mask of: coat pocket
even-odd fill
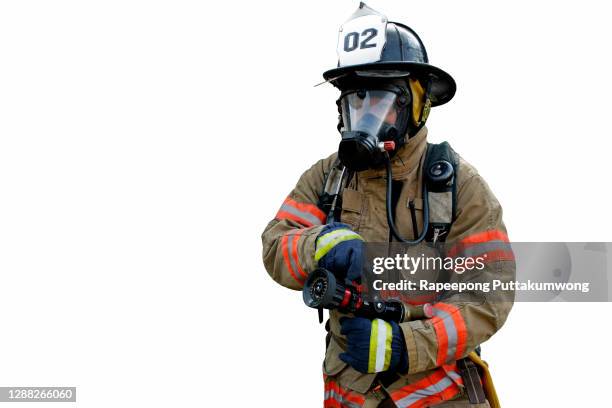
[[[344,189],[342,193],[342,203],[341,222],[348,224],[356,231],[359,229],[365,210],[365,198],[363,194],[355,190],[349,189]]]
[[[339,358],[339,354],[343,351],[337,343],[332,336],[330,340],[329,346],[327,348],[323,366],[323,370],[326,375],[334,376],[344,369],[348,365]]]

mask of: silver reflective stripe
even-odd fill
[[[448,377],[443,377],[440,381],[425,388],[420,390],[418,390],[399,400],[394,402],[398,408],[405,408],[409,407],[417,402],[417,401],[442,392],[448,387],[453,384],[452,380]]]
[[[320,219],[310,213],[301,211],[294,207],[286,203],[281,206],[280,211],[284,211],[301,218],[309,222],[313,225],[321,225],[322,223]]]
[[[510,243],[500,240],[495,240],[476,244],[462,250],[461,253],[463,257],[471,257],[473,258],[488,252],[500,250],[507,251],[513,251]]]
[[[458,336],[456,327],[454,321],[449,313],[434,307],[435,315],[441,318],[445,328],[448,340],[447,355],[446,362],[454,360],[454,357],[456,352]]]
[[[453,371],[448,371],[447,374],[450,377],[457,383],[458,382],[461,380],[461,377],[457,372]]]
[[[387,337],[392,334],[387,332],[390,327],[388,323],[380,319],[376,319],[378,332],[377,330],[378,335],[376,347],[376,354],[375,371],[380,372],[385,370],[385,363],[386,349]]]
[[[337,401],[344,406],[351,408],[361,408],[361,405],[359,405],[351,401],[345,400],[342,395],[338,393],[333,390],[329,390],[324,392],[324,399],[326,400],[330,398],[332,398]]]

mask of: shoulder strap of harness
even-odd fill
[[[428,147],[424,169],[424,180],[427,190],[427,197],[429,208],[429,226],[425,240],[433,243],[440,242],[444,242],[450,231],[452,224],[456,217],[456,197],[458,165],[459,165],[457,157],[455,153],[447,142],[443,142],[439,144],[434,144],[428,143]]]
[[[348,172],[344,166],[336,159],[330,171],[325,177],[323,190],[319,196],[318,204],[317,205],[327,216],[326,223],[329,223],[340,220],[340,216],[342,205],[342,196],[343,180],[345,179]]]

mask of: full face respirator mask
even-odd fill
[[[337,102],[340,115],[340,122],[338,127],[342,137],[338,151],[338,156],[342,164],[348,169],[354,171],[360,171],[379,166],[383,164],[387,156],[391,156],[405,143],[406,137],[414,135],[424,122],[423,114],[419,112],[419,120],[414,120],[413,107],[413,91],[406,80],[405,85],[393,84],[362,86],[356,86],[343,90]]]

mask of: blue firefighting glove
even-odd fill
[[[315,259],[319,266],[328,270],[341,279],[346,278],[351,281],[356,280],[361,277],[361,271],[363,263],[363,238],[358,234],[351,230],[348,225],[341,223],[329,223],[322,231],[317,238],[316,242]]]
[[[385,371],[393,371],[406,372],[408,368],[408,361],[405,343],[401,330],[395,321],[388,322],[381,319],[371,320],[359,317],[351,318],[344,318],[340,319],[341,327],[341,333],[347,337],[347,352],[339,354],[340,359],[362,373],[375,373]]]

